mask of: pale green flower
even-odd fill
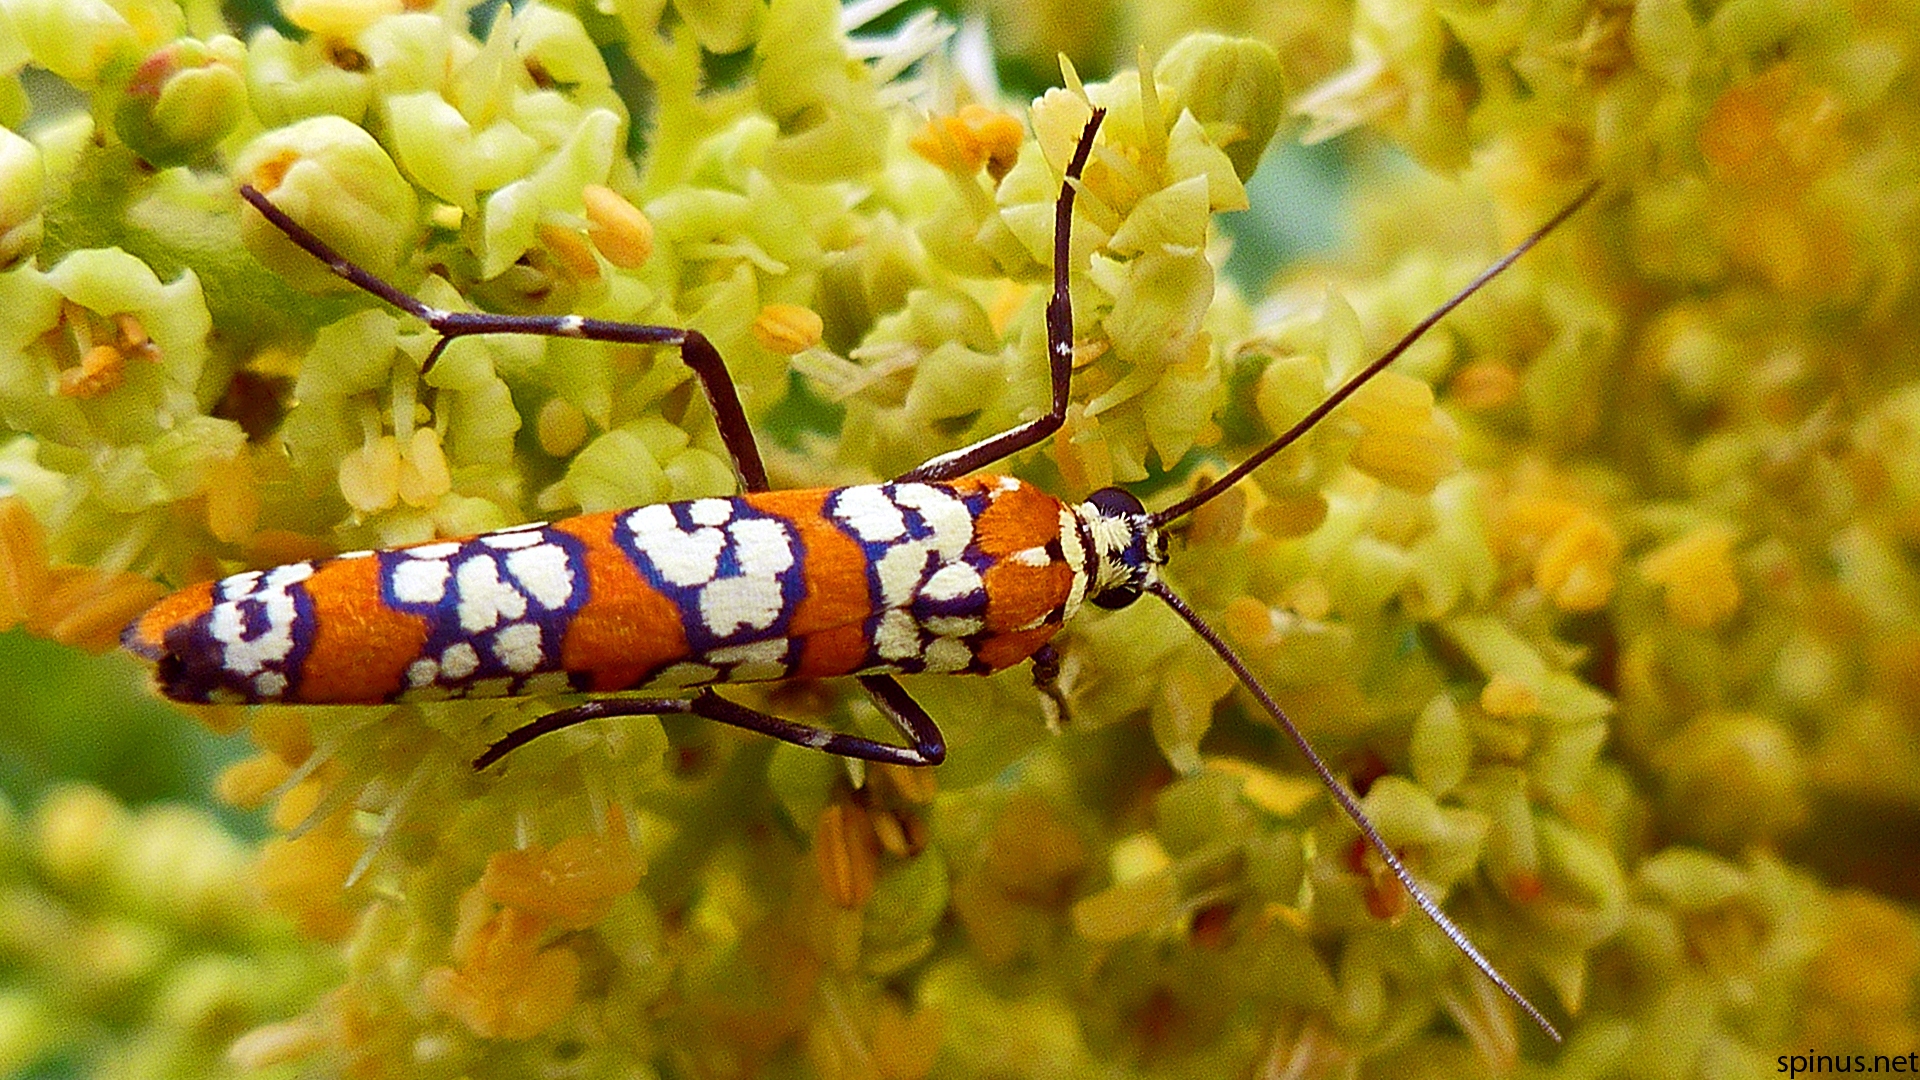
[[[1429,0],[1179,3],[1018,24],[1051,89],[1029,103],[995,89],[985,38],[933,16],[809,0],[499,7],[303,0],[242,40],[210,4],[0,2],[0,416],[0,624],[97,646],[158,588],[330,553],[734,489],[733,467],[675,350],[520,337],[459,340],[424,374],[431,334],[345,286],[237,199],[244,182],[353,258],[436,307],[582,315],[700,329],[725,355],[779,487],[879,479],[1040,414],[1048,395],[1045,328],[1060,170],[1095,105],[1110,111],[1081,182],[1070,259],[1076,379],[1064,429],[1042,448],[998,465],[1070,499],[1117,481],[1164,507],[1288,427],[1594,177],[1596,200],[1274,462],[1179,525],[1168,573],[1363,797],[1383,833],[1491,956],[1571,1037],[1553,1051],[1419,919],[1209,650],[1155,604],[1083,616],[1064,632],[1058,703],[1027,676],[911,680],[953,750],[937,773],[859,766],[701,723],[628,718],[544,737],[481,776],[468,763],[488,741],[554,708],[544,700],[206,713],[260,748],[220,780],[223,798],[269,809],[276,838],[247,852],[191,821],[70,790],[2,829],[10,953],[31,976],[0,992],[0,1067],[62,1055],[67,1003],[100,1001],[103,1071],[204,1076],[227,1043],[239,1068],[320,1074],[811,1076],[1744,1075],[1787,1048],[1898,1053],[1914,1046],[1920,934],[1904,908],[1824,884],[1858,864],[1906,857],[1829,808],[1920,806],[1911,704],[1919,695],[1920,375],[1912,361],[1920,114],[1909,78],[1920,35],[1898,7],[1831,3],[1435,4]],[[1345,252],[1274,282],[1227,283],[1213,215],[1263,201],[1247,185],[1289,109],[1344,148],[1354,191]],[[845,729],[885,730],[870,704],[838,686],[729,689],[752,707]],[[242,878],[323,948],[262,931]],[[341,956],[337,986],[317,994],[318,949]],[[1368,144],[1379,132],[1436,178]],[[1230,25],[1260,41],[1174,32]]]

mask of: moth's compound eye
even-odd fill
[[[1099,509],[1104,516],[1113,517],[1145,515],[1144,505],[1131,493],[1118,487],[1108,487],[1095,492],[1088,498],[1087,502]]]

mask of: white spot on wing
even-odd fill
[[[763,518],[742,520],[729,526],[727,530],[735,546],[736,557],[742,574],[755,577],[779,574],[794,565],[794,553],[788,539],[786,528],[777,520]]]
[[[517,623],[503,628],[494,636],[491,648],[496,657],[508,670],[522,674],[532,672],[540,666],[544,656],[541,646],[541,632],[537,625],[529,623]]]
[[[230,600],[249,595],[262,576],[262,572],[255,570],[233,575],[220,581],[218,590],[222,599]]]
[[[455,573],[459,600],[459,617],[462,630],[469,634],[488,630],[503,621],[517,620],[525,615],[526,598],[499,578],[496,565],[491,558],[473,557],[462,562]]]
[[[887,549],[875,563],[875,573],[879,580],[882,605],[889,608],[902,607],[911,601],[926,569],[928,561],[928,551],[922,544],[903,542]]]
[[[718,528],[700,528],[684,532],[674,519],[670,508],[663,504],[638,508],[627,515],[627,524],[633,534],[635,546],[645,554],[656,570],[670,584],[682,587],[703,585],[713,580],[718,570],[718,560],[725,538]]]
[[[981,591],[984,584],[977,571],[971,566],[963,562],[954,562],[941,567],[930,576],[920,591],[921,597],[936,601],[950,601]]]
[[[447,647],[442,653],[440,663],[446,678],[451,681],[459,681],[471,676],[478,666],[478,655],[472,644],[465,642],[457,642]]]
[[[525,530],[488,534],[479,538],[480,543],[496,550],[510,550],[526,548],[541,543],[543,538],[539,533]]]
[[[1086,569],[1086,549],[1079,526],[1079,517],[1069,508],[1063,508],[1060,513],[1060,540],[1065,564],[1073,571],[1068,596],[1063,606],[1063,618],[1071,618],[1082,605],[1089,584]]]
[[[953,638],[940,637],[930,642],[925,652],[925,670],[929,672],[951,673],[963,670],[973,661],[972,652],[963,641]]]
[[[432,658],[422,658],[409,665],[406,671],[407,682],[410,688],[418,688],[432,684],[437,680],[439,673],[439,666]]]
[[[878,653],[883,659],[896,661],[918,657],[920,652],[919,627],[907,612],[894,608],[883,613],[875,633],[875,646]]]
[[[729,678],[735,681],[763,681],[785,677],[789,643],[784,639],[776,638],[742,645],[716,648],[705,653],[705,659],[715,664],[730,667]]]
[[[1014,552],[1008,557],[1009,561],[1019,565],[1039,568],[1043,568],[1051,564],[1052,558],[1043,547],[1031,547]]]
[[[700,613],[707,630],[722,639],[741,630],[766,630],[778,620],[785,603],[780,575],[792,567],[796,558],[784,525],[773,519],[753,518],[734,521],[726,527],[740,574],[714,580],[700,591]]]
[[[924,484],[902,484],[895,487],[895,499],[902,506],[918,510],[933,535],[926,542],[946,561],[959,557],[973,537],[972,517],[962,501],[943,489]]]
[[[391,574],[392,589],[396,599],[408,603],[431,604],[442,600],[451,571],[448,563],[442,560],[408,559],[395,564]]]
[[[868,543],[887,542],[905,535],[905,522],[898,506],[888,499],[882,489],[876,486],[861,486],[843,489],[834,496],[829,512],[846,524],[857,538]]]
[[[977,617],[937,616],[923,620],[922,626],[928,632],[940,637],[965,637],[980,632],[984,627],[984,619]]]
[[[714,581],[700,592],[700,613],[704,624],[714,636],[724,638],[743,630],[763,630],[773,625],[781,611],[783,597],[779,581],[769,577],[731,577]]]
[[[563,608],[574,594],[574,576],[564,549],[555,544],[541,544],[510,553],[505,560],[507,570],[520,587],[537,602],[549,610]]]
[[[226,670],[239,675],[253,675],[271,663],[284,660],[293,649],[292,627],[296,614],[293,598],[284,592],[270,592],[248,597],[247,602],[260,606],[267,628],[252,639],[243,638],[245,627],[238,601],[222,604],[214,609],[209,625],[209,633],[222,644],[222,663]]]
[[[268,571],[263,580],[263,587],[271,589],[280,589],[305,580],[313,574],[313,564],[309,562],[301,562],[278,567]]]

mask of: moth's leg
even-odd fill
[[[1070,722],[1068,703],[1059,683],[1061,668],[1061,658],[1057,650],[1049,643],[1041,646],[1030,658],[1034,683],[1036,688],[1052,706],[1047,717],[1047,727],[1055,734],[1061,733]]]
[[[766,472],[732,380],[718,352],[699,331],[649,324],[627,323],[569,315],[522,315],[453,311],[432,307],[346,258],[273,204],[269,198],[249,185],[240,188],[242,197],[296,244],[325,264],[335,275],[427,323],[441,336],[423,363],[423,373],[431,368],[448,345],[458,337],[504,333],[573,338],[618,344],[675,345],[700,382],[742,484],[747,492],[768,490]]]
[[[687,714],[732,725],[788,742],[843,757],[914,766],[937,764],[945,755],[944,743],[930,716],[889,677],[861,677],[882,712],[912,742],[912,746],[893,745],[795,722],[743,706],[705,690],[693,698],[610,698],[596,700],[545,715],[499,739],[474,761],[475,769],[484,769],[540,736],[591,720],[629,716]]]
[[[979,470],[1038,443],[1055,433],[1064,423],[1070,392],[1073,352],[1073,317],[1069,286],[1069,256],[1072,212],[1076,191],[1073,183],[1080,178],[1105,110],[1095,109],[1080,137],[1056,202],[1053,269],[1054,289],[1046,313],[1052,401],[1048,413],[966,447],[934,457],[897,478],[901,481],[936,481],[956,478]]]
[[[912,758],[889,759],[909,765],[936,765],[945,759],[946,749],[944,737],[936,723],[919,703],[891,675],[870,675],[857,677],[876,706],[901,734],[912,742]]]
[[[719,353],[705,336],[694,330],[687,330],[680,346],[682,359],[699,380],[713,414],[720,437],[730,455],[744,490],[748,492],[769,491],[770,485],[754,434],[744,412],[734,383]]]

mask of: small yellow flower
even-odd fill
[[[1345,416],[1364,430],[1349,459],[1356,468],[1398,488],[1417,493],[1429,493],[1441,479],[1458,469],[1458,432],[1448,415],[1435,409],[1432,388],[1420,380],[1390,370],[1383,372],[1355,393],[1345,408]]]
[[[350,38],[384,17],[399,14],[406,6],[403,0],[285,0],[282,6],[284,16],[297,27],[319,35],[340,38]]]
[[[1915,978],[1920,975],[1920,933],[1907,910],[1865,892],[1846,892],[1832,898],[1823,919],[1822,947],[1809,966],[1806,1001],[1810,1013],[1805,1031],[1813,1045],[1858,1045],[1878,1053],[1901,1054],[1920,1037],[1920,1026],[1915,1026]],[[1872,963],[1861,963],[1863,957],[1872,957]]]
[[[103,344],[92,347],[81,357],[78,365],[61,371],[59,392],[64,396],[83,399],[98,398],[118,388],[125,382],[125,357],[119,350],[110,345]]]
[[[543,223],[535,230],[544,249],[573,282],[595,282],[601,277],[600,265],[594,256],[594,246],[590,244],[589,237],[578,229],[552,223]]]
[[[312,733],[301,711],[292,709],[256,710],[249,728],[249,740],[264,751],[273,754],[291,767],[302,765],[315,750]]]
[[[1326,498],[1319,491],[1296,496],[1273,498],[1255,510],[1251,516],[1254,524],[1264,534],[1277,538],[1304,536],[1316,531],[1327,519],[1330,508]]]
[[[850,910],[862,909],[872,897],[877,877],[880,842],[866,808],[844,800],[831,803],[822,811],[815,830],[814,847],[816,865],[824,891],[836,906]]]
[[[267,1024],[251,1030],[233,1041],[227,1052],[228,1060],[244,1072],[257,1072],[278,1065],[291,1065],[305,1060],[327,1048],[329,1044],[327,1031],[319,1024],[307,1018],[279,1023]]]
[[[414,430],[402,455],[396,485],[396,492],[400,499],[411,506],[426,508],[434,505],[452,489],[451,476],[438,432],[431,428],[419,428]]]
[[[751,328],[755,340],[768,350],[783,355],[794,355],[818,344],[822,339],[824,324],[820,315],[808,308],[791,303],[772,303],[763,307]]]
[[[542,450],[550,456],[557,458],[569,456],[582,446],[590,433],[588,419],[578,407],[564,398],[556,396],[545,403],[536,416],[535,429],[537,438]]]
[[[1543,472],[1528,471],[1519,479],[1520,492],[1509,498],[1495,518],[1495,540],[1518,559],[1531,562],[1533,583],[1563,612],[1593,611],[1605,605],[1613,594],[1622,544],[1612,525],[1580,499],[1559,493],[1568,486]]]
[[[51,568],[46,575],[45,591],[27,621],[27,628],[34,634],[90,652],[103,652],[116,646],[124,627],[166,591],[157,583],[141,575],[64,565]]]
[[[1709,629],[1725,621],[1739,608],[1742,598],[1731,553],[1734,536],[1732,529],[1718,524],[1703,526],[1645,556],[1640,567],[1647,579],[1663,587],[1667,612],[1681,625],[1696,629]]]
[[[393,506],[399,498],[401,458],[397,442],[391,435],[379,435],[345,456],[338,469],[338,481],[341,493],[351,507],[362,512],[376,512]]]
[[[481,891],[496,903],[553,921],[568,929],[584,929],[605,917],[614,900],[637,887],[644,871],[633,845],[611,836],[574,835],[549,848],[531,847],[522,850],[497,852],[489,857],[479,884]]]
[[[291,775],[292,769],[284,760],[270,753],[260,753],[229,766],[222,771],[215,783],[215,792],[224,803],[242,809],[253,809],[263,805],[272,792]]]
[[[45,530],[20,497],[0,498],[0,631],[12,629],[36,610],[45,591],[49,557]]]
[[[34,143],[4,127],[0,127],[0,269],[9,269],[38,250],[44,235],[44,206],[47,194],[47,179],[41,151]]]
[[[1217,624],[1228,637],[1243,646],[1257,648],[1271,643],[1276,633],[1271,609],[1256,598],[1242,595],[1231,599],[1217,617]]]
[[[581,192],[588,224],[588,235],[593,244],[610,263],[623,269],[637,269],[645,265],[654,249],[654,228],[646,215],[623,196],[604,185],[587,185]]]
[[[1842,146],[1838,133],[1844,110],[1832,91],[1809,83],[1799,63],[1782,60],[1753,77],[1729,87],[1712,103],[1699,131],[1699,146],[1708,166],[1722,177],[1768,186],[1801,180],[1830,164]]]
[[[870,1045],[875,1069],[884,1080],[919,1080],[931,1074],[942,1045],[943,1015],[938,1009],[924,1006],[909,1012],[891,996],[882,996],[875,1003]]]
[[[1017,117],[971,102],[952,115],[931,118],[923,129],[909,140],[909,146],[922,157],[944,170],[969,176],[985,166],[990,177],[997,183],[1012,168],[1026,135],[1025,129]]]
[[[1464,408],[1477,411],[1497,408],[1513,401],[1518,395],[1521,383],[1519,374],[1512,365],[1501,360],[1485,359],[1466,364],[1454,375],[1448,384],[1449,397]]]
[[[271,838],[260,851],[257,880],[269,906],[290,916],[307,935],[324,940],[342,940],[351,933],[359,917],[358,905],[343,888],[364,847],[361,841],[328,821],[294,838]]]
[[[108,793],[82,785],[69,785],[52,792],[41,804],[32,825],[41,865],[56,881],[75,886],[103,872],[112,856],[112,846],[123,839],[130,826],[130,816]]]
[[[901,800],[913,806],[926,806],[932,804],[939,790],[937,772],[930,769],[888,764],[878,764],[872,771],[885,781],[886,788]]]
[[[486,915],[487,901],[476,889],[461,899],[462,926],[453,943],[455,965],[431,968],[422,979],[421,990],[435,1009],[454,1017],[482,1038],[521,1040],[535,1037],[563,1019],[574,1008],[582,968],[579,956],[564,944],[542,948],[547,926],[544,918],[507,906]]]
[[[1480,693],[1480,705],[1489,715],[1509,719],[1521,719],[1537,715],[1541,704],[1538,692],[1524,681],[1504,673],[1495,673],[1488,680]]]
[[[1577,612],[1597,610],[1608,602],[1615,588],[1617,564],[1621,553],[1621,542],[1612,527],[1596,515],[1583,513],[1552,534],[1541,551],[1534,572],[1535,583],[1562,611]]]
[[[216,539],[229,543],[240,543],[254,533],[260,511],[260,498],[250,455],[245,450],[224,461],[210,462],[207,467],[208,480],[205,487],[207,525],[209,533]]]

